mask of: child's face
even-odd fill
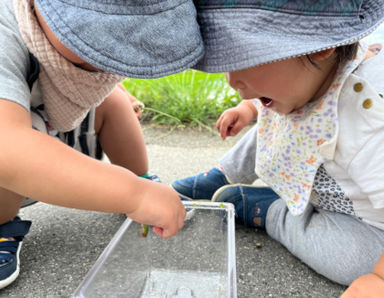
[[[34,2],[35,11],[38,21],[47,38],[55,49],[65,58],[72,63],[77,66],[83,69],[91,71],[97,71],[97,69],[91,65],[87,63],[82,59],[79,57],[64,45],[55,35],[49,27],[40,13],[38,9],[36,4]]]
[[[332,68],[322,60],[319,65],[319,69],[310,64],[305,57],[300,58],[293,58],[232,72],[226,74],[227,80],[232,87],[239,92],[240,96],[244,99],[249,99],[258,98],[264,106],[271,109],[280,114],[288,114],[295,110],[300,108],[310,101],[319,98],[321,92],[325,92],[329,85],[324,86],[327,81],[327,77],[331,74]]]

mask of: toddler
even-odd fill
[[[1,0],[0,5],[0,136],[0,289],[15,281],[19,273],[19,256],[22,239],[28,232],[31,223],[16,216],[26,196],[47,203],[74,208],[108,212],[124,213],[137,222],[153,225],[156,233],[162,237],[171,237],[183,226],[185,211],[175,191],[169,187],[151,180],[147,173],[148,163],[142,132],[128,95],[118,84],[127,76],[142,78],[153,78],[179,72],[196,63],[203,53],[202,43],[195,17],[195,11],[192,2],[162,1],[162,4],[128,0],[88,0],[82,1],[60,0]],[[99,161],[103,149],[112,164]]]
[[[238,221],[248,226],[264,228],[269,235],[284,245],[293,254],[317,272],[338,283],[352,286],[344,295],[356,292],[358,288],[372,294],[382,293],[384,282],[384,256],[381,257],[384,245],[384,210],[383,165],[384,155],[380,145],[384,142],[384,91],[383,76],[384,54],[380,51],[376,56],[358,41],[375,28],[384,19],[383,1],[316,1],[280,1],[213,1],[195,1],[206,52],[196,68],[210,72],[226,72],[228,82],[246,100],[237,107],[224,113],[216,124],[222,137],[235,134],[254,117],[258,122],[220,161],[221,166],[195,176],[175,181],[172,185],[183,199],[210,199],[234,204]],[[269,187],[250,185],[258,178]]]

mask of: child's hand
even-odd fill
[[[384,280],[375,274],[371,273],[366,275],[362,276],[354,281],[346,291],[342,294],[340,298],[360,298],[364,297],[371,298],[382,298],[384,293]]]
[[[384,252],[373,269],[372,273],[364,275],[355,280],[349,287],[342,295],[341,298],[359,298],[363,297],[372,298],[379,298],[383,297],[384,289]]]
[[[220,133],[223,140],[225,140],[227,136],[235,136],[251,121],[257,116],[257,112],[252,102],[247,100],[248,101],[242,101],[237,107],[228,109],[229,110],[224,111],[216,123],[216,127]]]
[[[225,140],[227,136],[235,136],[246,124],[246,123],[242,118],[239,109],[236,107],[224,111],[216,123],[216,127],[220,133],[221,136],[223,140]]]
[[[144,186],[139,194],[140,200],[137,207],[134,211],[127,214],[132,220],[145,224],[148,224],[154,226],[153,231],[161,237],[166,238],[173,236],[183,227],[186,213],[185,209],[177,193],[170,187],[160,183],[138,178],[143,180]]]
[[[123,91],[125,95],[129,100],[132,105],[132,106],[137,117],[140,120],[142,116],[142,112],[144,109],[144,104],[135,97],[128,92],[123,84],[120,83],[116,86],[119,88]]]

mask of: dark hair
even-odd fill
[[[338,58],[337,58],[339,63],[345,63],[346,61],[354,59],[357,53],[357,52],[359,46],[359,42],[355,42],[355,43],[337,47],[335,51],[336,51]]]
[[[359,45],[359,42],[356,42],[356,43],[340,46],[335,49],[335,51],[337,55],[337,63],[339,64],[347,62],[348,60],[352,60],[356,56]],[[309,54],[307,54],[306,57],[310,62],[311,64],[317,68],[319,68],[317,64],[313,61]]]

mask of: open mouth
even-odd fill
[[[269,98],[265,97],[260,97],[259,99],[263,105],[264,106],[269,108],[272,107],[273,103],[273,100]]]

